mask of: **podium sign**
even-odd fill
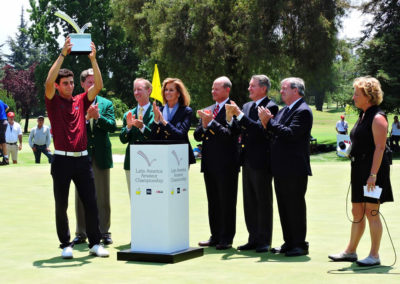
[[[189,216],[188,165],[188,148],[187,144],[171,144],[169,145],[131,145],[130,151],[131,155],[130,163],[131,183],[130,187],[131,197],[131,252],[159,253],[172,253],[189,249]]]

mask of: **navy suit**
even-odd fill
[[[258,117],[258,113],[256,103],[252,101],[243,105],[243,111],[244,115],[238,122],[241,129],[241,153],[242,175],[243,195],[244,209],[246,225],[249,235],[248,243],[253,245],[262,247],[271,245],[272,234],[273,214],[272,179],[270,164],[270,139],[265,137],[264,133],[264,129]],[[279,109],[277,105],[266,96],[258,105],[268,108],[274,116],[276,115]]]
[[[155,140],[183,140],[188,144],[189,164],[194,164],[196,161],[194,155],[188,136],[188,132],[190,129],[191,124],[192,108],[184,106],[179,106],[171,121],[168,122],[165,126],[161,123],[153,123],[151,126],[151,138]],[[160,107],[160,111],[163,111],[164,107]]]
[[[240,130],[235,120],[231,128],[226,121],[226,115],[225,106],[223,106],[209,127],[204,131],[201,119],[194,133],[194,138],[198,141],[202,141],[202,153],[201,170],[204,174],[204,179],[207,193],[208,205],[209,222],[211,233],[211,240],[216,243],[223,244],[232,244],[236,228],[236,216],[237,188],[239,168],[239,150],[238,139]],[[213,112],[215,105],[206,108]]]
[[[269,121],[266,129],[269,135],[272,135],[271,146],[271,168],[274,179],[275,189],[283,234],[285,245],[288,249],[299,247],[304,249],[308,249],[308,243],[305,241],[307,228],[305,195],[307,188],[308,176],[312,176],[310,164],[310,155],[309,146],[313,121],[312,111],[302,97],[292,108],[292,109],[285,114],[287,107],[282,108],[274,118]]]

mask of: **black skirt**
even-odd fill
[[[377,174],[376,185],[381,187],[382,191],[381,195],[379,199],[364,197],[364,193],[363,186],[365,186],[369,177],[372,164],[372,157],[367,157],[361,156],[353,158],[355,159],[351,164],[351,175],[352,195],[352,199],[351,199],[353,203],[361,203],[365,202],[372,203],[381,203],[393,201],[393,196],[391,184],[390,179],[390,164],[387,156],[384,153],[382,160],[381,165]]]

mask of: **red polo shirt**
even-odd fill
[[[86,122],[85,115],[92,102],[88,101],[87,93],[83,93],[75,96],[70,100],[65,99],[56,93],[51,101],[45,96],[46,107],[51,126],[53,136],[54,146],[56,150],[75,152],[86,151],[87,145]]]

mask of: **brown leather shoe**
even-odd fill
[[[202,247],[210,246],[214,246],[218,243],[210,238],[209,240],[205,241],[201,241],[197,244]]]

